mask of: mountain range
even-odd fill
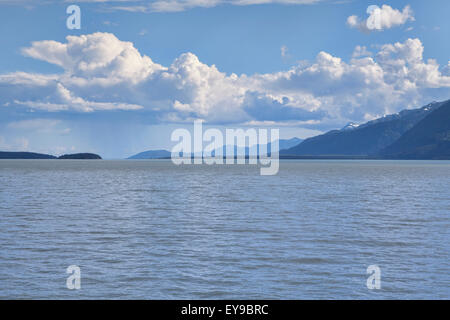
[[[321,135],[306,139],[298,145],[279,152],[282,157],[308,156],[331,157],[349,156],[381,158],[416,159],[449,159],[450,125],[450,100],[442,102],[434,102],[418,109],[406,110],[359,125],[352,123],[339,130],[333,130]]]
[[[450,159],[450,100],[442,102],[434,102],[417,109],[406,110],[361,124],[350,123],[339,130],[332,130],[324,134],[309,138],[304,140],[297,138],[285,140],[279,139],[280,158],[347,158],[370,159]],[[52,155],[28,152],[0,152],[0,159],[101,159],[99,155],[87,153],[68,155],[57,157]],[[171,157],[171,152],[166,150],[149,150],[130,157],[127,159],[166,159]],[[246,156],[250,153],[247,146],[244,151]],[[224,146],[223,154],[226,154]]]
[[[145,151],[132,156],[127,159],[166,159],[171,157],[171,152],[166,150],[148,150],[150,151]],[[290,148],[297,145],[303,141],[303,140],[295,137],[290,139],[279,139],[279,150]],[[246,147],[244,152],[247,157],[249,154],[249,149],[250,148]],[[223,149],[222,154],[226,155],[226,148],[224,145]]]
[[[388,158],[409,159],[450,159],[450,101],[449,101],[423,119],[392,144],[381,151],[381,155]]]
[[[326,133],[303,140],[296,138],[285,140],[279,140],[280,158],[324,158],[393,159],[450,159],[450,100],[442,102],[433,102],[420,108],[404,110],[398,113],[386,116],[361,124],[350,123],[338,130],[332,130]],[[153,159],[170,158],[171,154],[168,150],[150,150],[133,156],[128,159]],[[249,148],[245,148],[245,155],[249,154]]]

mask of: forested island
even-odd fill
[[[6,152],[0,151],[0,159],[71,159],[86,160],[90,160],[103,159],[99,155],[91,153],[68,154],[57,157],[52,155],[46,154],[37,153],[29,152]]]

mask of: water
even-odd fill
[[[449,220],[450,206],[450,161],[282,161],[277,176],[260,176],[256,166],[193,166],[176,167],[169,161],[122,161],[2,160],[0,166],[0,298],[43,298],[198,299],[348,299],[353,298],[368,299],[391,298],[399,299],[450,298]],[[81,290],[67,290],[66,285],[66,267],[77,264],[81,269]],[[366,269],[370,264],[381,267],[381,290],[368,290]]]

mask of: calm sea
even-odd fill
[[[277,176],[260,176],[257,166],[242,165],[222,166],[175,166],[169,161],[123,161],[1,160],[0,165],[0,298],[37,299],[51,298],[188,299],[348,299],[352,298],[371,299],[387,298],[422,299],[427,298],[450,299],[450,161],[282,161]],[[81,268],[81,290],[66,289],[66,268],[72,264]],[[369,290],[366,285],[369,265],[377,265],[381,271],[381,289]]]

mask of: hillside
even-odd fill
[[[398,139],[406,132],[431,113],[445,103],[443,102],[435,102],[418,109],[408,110],[404,110],[399,113],[374,120],[358,126],[353,124],[347,126],[340,130],[333,130],[322,135],[316,136],[305,140],[297,146],[281,152],[281,155],[313,155],[328,156],[339,155],[354,156],[375,155],[393,143]]]
[[[4,152],[0,151],[0,159],[54,159],[57,157],[50,155],[37,153],[29,152]]]
[[[379,153],[384,157],[406,159],[450,159],[450,101],[448,101],[438,109],[434,111],[409,130],[396,141]]]
[[[90,153],[80,153],[76,154],[68,154],[58,157],[58,159],[70,159],[87,160],[98,160],[102,159],[99,155]]]
[[[166,150],[148,150],[150,151],[145,151],[132,156],[127,159],[159,159],[170,158],[172,153]]]

